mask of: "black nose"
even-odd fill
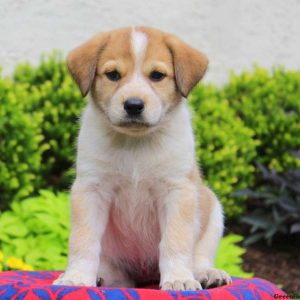
[[[142,100],[138,98],[129,98],[129,99],[125,101],[124,106],[125,111],[126,111],[129,116],[137,116],[141,114],[144,108],[144,104],[143,100]]]

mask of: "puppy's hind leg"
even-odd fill
[[[117,287],[132,288],[136,285],[135,284],[134,280],[130,279],[127,273],[118,266],[117,266],[106,257],[105,256],[101,256],[100,261],[100,266],[98,272],[97,281],[100,282],[101,286],[106,287]]]
[[[204,187],[201,194],[201,201],[206,201],[206,203],[210,203],[210,214],[206,225],[200,237],[200,240],[196,244],[194,255],[194,276],[200,283],[203,288],[206,288],[220,286],[226,284],[230,284],[232,281],[229,275],[225,271],[214,268],[214,264],[215,256],[219,243],[223,233],[223,217],[222,208],[218,200],[213,192],[208,188]],[[209,214],[209,211],[205,212]]]

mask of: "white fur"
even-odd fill
[[[135,59],[135,68],[138,72],[140,70],[145,54],[147,48],[148,40],[147,36],[143,33],[134,29],[132,31],[131,38],[131,42]]]

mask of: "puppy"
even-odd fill
[[[134,287],[137,282],[146,282],[153,279],[159,279],[161,288],[165,290],[194,290],[231,283],[231,279],[225,271],[214,269],[214,257],[223,229],[222,207],[212,191],[204,185],[198,170],[190,116],[185,98],[204,75],[209,61],[205,56],[173,35],[145,27],[135,27],[100,33],[71,52],[68,57],[68,69],[85,97],[90,92],[89,100],[82,117],[77,150],[76,178],[71,191],[71,232],[69,242],[69,259],[66,271],[53,283],[59,285],[76,285],[95,286],[100,277],[104,287]]]

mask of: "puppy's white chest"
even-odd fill
[[[143,180],[139,182],[131,181],[127,178],[121,176],[117,176],[115,181],[114,190],[112,194],[111,205],[108,223],[103,239],[103,254],[108,256],[118,264],[124,264],[124,267],[134,271],[146,267],[156,265],[158,257],[158,247],[160,239],[159,216],[159,198],[155,180]],[[164,189],[160,186],[160,193]]]

